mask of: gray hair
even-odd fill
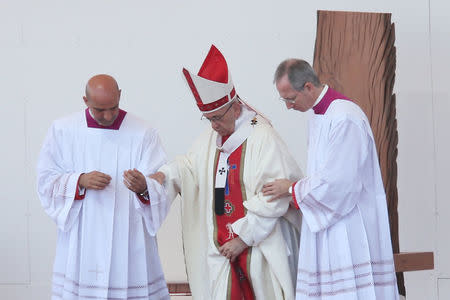
[[[295,90],[299,91],[303,90],[304,86],[307,82],[311,82],[314,86],[319,87],[321,84],[315,72],[308,62],[300,59],[287,59],[281,63],[277,68],[274,77],[274,83],[277,83],[286,73],[290,83]]]

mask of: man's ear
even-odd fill
[[[310,82],[306,82],[304,85],[304,90],[305,88],[308,92],[310,91],[314,88],[313,84]]]
[[[86,96],[83,96],[83,99],[86,105],[88,105],[88,100]]]

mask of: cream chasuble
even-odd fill
[[[218,245],[217,220],[214,207],[214,195],[216,186],[226,186],[226,180],[233,180],[230,176],[240,176],[233,172],[228,160],[235,151],[243,151],[239,155],[242,159],[239,165],[242,181],[240,185],[244,215],[228,227],[230,235],[235,234],[250,246],[248,250],[246,271],[256,299],[294,299],[296,256],[298,252],[298,231],[300,227],[300,215],[289,206],[290,196],[271,202],[267,202],[268,197],[264,197],[261,191],[264,184],[278,178],[289,178],[294,181],[301,177],[301,173],[283,141],[267,121],[244,107],[241,115],[236,122],[236,130],[221,147],[217,133],[210,128],[197,140],[187,154],[164,166],[160,169],[166,176],[165,186],[172,200],[180,192],[182,199],[182,227],[184,251],[188,278],[194,300],[221,300],[230,299],[231,269],[229,260],[219,254]],[[226,170],[228,178],[221,183],[217,178],[216,168]],[[231,210],[230,206],[225,206],[225,214]],[[220,160],[220,153],[226,156]]]
[[[161,146],[156,130],[149,127],[141,120],[128,113],[123,120],[118,130],[103,129],[87,127],[85,113],[77,113],[53,123],[44,142],[38,162],[38,191],[42,206],[58,227],[57,245],[53,276],[52,299],[169,299],[167,287],[161,268],[155,235],[166,215],[168,210],[165,194],[161,186],[152,180],[147,180],[150,197],[150,206],[140,202],[135,193],[129,191],[123,183],[123,171],[135,168],[147,175],[154,173],[165,161],[165,154]],[[103,190],[87,190],[83,200],[74,200],[78,179],[81,173],[87,173],[96,170],[112,176],[110,184]]]

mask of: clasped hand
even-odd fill
[[[147,185],[145,177],[141,172],[136,169],[128,170],[123,172],[123,181],[125,185],[130,190],[136,193],[140,194],[144,193],[147,189]]]
[[[82,188],[89,189],[98,190],[102,190],[109,184],[111,180],[110,176],[104,173],[97,171],[93,171],[91,172],[82,174],[79,179],[79,184]]]
[[[234,262],[239,255],[248,247],[239,237],[237,237],[227,242],[219,248],[219,250],[220,254],[224,256],[229,259],[230,259],[231,262]]]

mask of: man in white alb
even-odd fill
[[[182,223],[183,241],[187,273],[193,298],[197,300],[254,299],[262,300],[293,299],[296,270],[296,262],[300,216],[289,205],[290,197],[284,197],[268,203],[261,190],[264,183],[284,176],[296,181],[302,175],[284,143],[268,121],[250,107],[237,96],[225,59],[216,47],[212,46],[197,75],[184,69],[183,72],[203,116],[211,125],[196,141],[186,155],[178,157],[172,162],[164,166],[152,177],[163,183],[172,200],[179,193],[182,198]]]
[[[155,172],[166,160],[157,132],[136,116],[119,109],[120,91],[114,77],[102,74],[92,77],[87,84],[84,99],[87,109],[53,122],[42,147],[37,168],[37,184],[39,197],[46,213],[53,219],[58,229],[56,256],[53,271],[52,299],[169,299],[167,287],[161,268],[155,236],[168,210],[165,193],[157,182],[144,176]]]
[[[398,299],[385,193],[381,176],[375,144],[370,125],[364,113],[353,101],[333,90],[326,85],[322,85],[311,66],[303,60],[289,59],[280,64],[275,73],[276,87],[287,108],[303,112],[311,110],[308,140],[308,163],[307,176],[298,181],[279,179],[264,186],[263,193],[273,199],[287,195],[293,197],[293,204],[301,211],[303,218],[299,256],[296,293],[296,300],[313,299],[345,300],[350,299],[370,300],[381,299],[385,300]]]

